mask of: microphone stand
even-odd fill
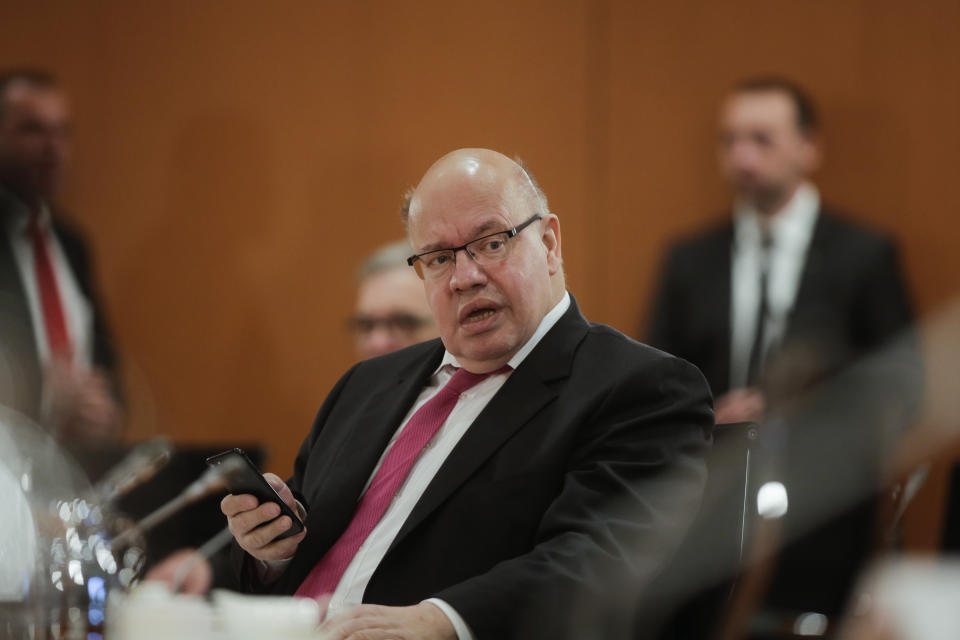
[[[178,495],[140,520],[113,540],[114,546],[130,541],[134,536],[145,533],[181,510],[203,498],[227,488],[227,479],[245,469],[242,461],[237,459],[230,459],[219,465],[206,470],[203,475],[192,483]]]
[[[175,594],[178,593],[184,584],[191,570],[195,567],[198,562],[207,560],[232,541],[233,536],[228,527],[227,527],[208,540],[196,550],[178,566],[171,583],[171,592]]]

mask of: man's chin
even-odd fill
[[[487,369],[489,367],[498,368],[507,362],[517,350],[502,342],[496,341],[489,341],[489,343],[476,344],[477,341],[471,341],[476,343],[465,345],[460,354],[454,354],[464,367],[469,365],[475,368]]]
[[[753,207],[763,209],[771,203],[777,202],[783,198],[784,191],[776,187],[772,187],[768,185],[762,185],[752,184],[750,185],[741,185],[736,191],[737,199],[742,202]]]
[[[745,203],[753,205],[756,201],[762,197],[763,190],[754,184],[740,184],[735,186],[734,191],[737,199]]]
[[[27,203],[32,205],[35,200],[46,202],[54,200],[60,191],[61,181],[57,180],[48,179],[44,177],[34,177],[13,188],[18,197],[29,202]]]

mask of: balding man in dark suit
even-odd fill
[[[236,538],[244,577],[253,589],[331,599],[324,628],[331,639],[354,638],[583,638],[585,632],[603,634],[609,621],[601,610],[626,592],[641,594],[653,584],[695,516],[705,479],[704,457],[713,421],[707,385],[695,367],[586,320],[565,287],[559,220],[526,170],[504,156],[486,149],[465,149],[446,155],[431,167],[413,193],[406,222],[414,254],[408,262],[421,277],[441,338],[359,363],[331,390],[296,460],[290,483],[270,478],[288,503],[304,510],[306,533],[275,541],[290,524],[271,503],[259,505],[253,496],[228,496],[221,505]]]

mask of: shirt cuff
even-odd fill
[[[446,616],[450,621],[454,628],[459,640],[475,640],[472,632],[466,622],[453,607],[443,600],[436,598],[429,598],[423,602],[428,602],[438,607]]]
[[[293,558],[292,557],[280,560],[266,561],[254,558],[255,568],[257,577],[262,584],[269,584],[275,581],[282,575]]]

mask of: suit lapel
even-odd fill
[[[320,489],[312,499],[306,524],[319,532],[329,529],[340,531],[340,521],[344,516],[348,520],[354,510],[363,488],[373,469],[402,419],[408,405],[415,401],[415,394],[408,404],[404,402],[418,385],[398,380],[370,394],[364,412],[350,422],[348,435],[342,441],[333,457],[324,464],[323,474],[318,483]]]
[[[305,524],[309,533],[299,547],[307,553],[298,553],[296,566],[285,574],[282,584],[296,589],[316,563],[347,527],[354,513],[363,488],[394,433],[437,367],[443,354],[443,345],[437,339],[435,348],[425,357],[421,358],[387,380],[379,389],[371,391],[364,410],[350,425],[337,425],[349,431],[336,452],[324,466],[323,474],[317,481],[319,488],[312,500]]]
[[[37,340],[22,278],[7,230],[7,216],[12,215],[16,207],[21,206],[0,186],[0,337],[3,341],[0,352],[0,370],[0,377],[6,378],[0,382],[6,388],[0,389],[0,404],[6,404],[34,418],[39,415],[42,380],[41,366],[37,352]]]
[[[26,323],[31,327],[31,337],[33,337],[32,323],[27,302],[26,292],[13,250],[12,241],[8,236],[7,217],[15,214],[17,208],[22,206],[0,186],[0,289],[7,297],[4,301],[4,312],[9,314],[12,308],[21,317],[26,319]],[[14,300],[16,305],[12,306]]]
[[[7,296],[4,309],[6,313],[10,313],[10,309],[14,308],[11,301],[17,301],[16,311],[21,317],[25,317],[29,320],[29,310],[26,303],[26,294],[20,274],[9,239],[5,230],[0,229],[0,291]]]
[[[453,450],[430,483],[391,545],[391,550],[447,499],[503,444],[556,397],[557,391],[547,383],[554,380],[568,377],[576,347],[587,332],[588,324],[571,296],[570,308],[512,374],[476,419]]]
[[[715,294],[709,307],[714,315],[713,329],[718,335],[714,343],[721,346],[714,361],[720,365],[714,375],[719,389],[726,389],[730,386],[731,348],[732,333],[731,327],[732,259],[734,236],[732,223],[726,223],[716,236],[716,241],[710,244],[707,249],[708,254],[705,258],[711,267],[702,271],[712,279],[710,289]]]
[[[808,309],[816,306],[816,300],[824,289],[823,278],[831,276],[827,267],[830,238],[830,225],[829,214],[821,208],[817,218],[813,234],[807,252],[798,290],[791,308],[784,338],[784,343],[795,327],[795,317],[797,309]]]

